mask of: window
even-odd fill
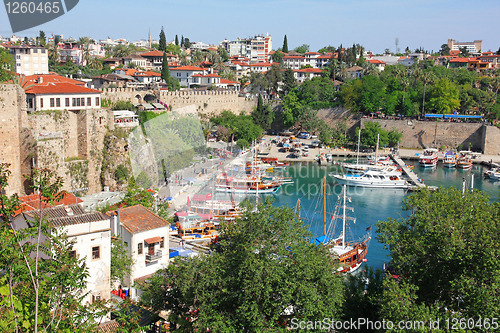
[[[46,53],[46,50],[45,49],[41,49],[41,53],[44,54]]]
[[[143,253],[143,243],[141,242],[142,243],[138,243],[138,255],[142,255]]]
[[[81,98],[81,106],[85,106],[85,98]]]
[[[166,238],[162,237],[161,236],[160,247],[160,248],[164,248],[164,239]]]
[[[38,53],[38,49],[32,49],[33,53]]]
[[[87,99],[87,106],[91,106],[91,99],[89,96]]]
[[[69,98],[65,98],[65,106],[68,107],[70,106],[70,99]]]
[[[72,258],[76,258],[76,250],[73,250],[69,252],[69,257]]]
[[[75,107],[76,105],[76,98],[72,98],[72,106]]]
[[[80,106],[81,105],[80,102],[80,98],[76,98],[76,103],[77,105],[75,106]]]
[[[43,98],[40,98],[40,107],[43,108]]]
[[[155,245],[153,244],[148,244],[148,254],[150,255],[154,255],[155,253]]]
[[[33,98],[29,98],[28,101],[28,107],[29,109],[33,108]]]
[[[97,106],[101,105],[99,103],[99,97],[97,97],[95,98],[96,104],[95,102],[96,106]]]
[[[55,103],[54,98],[50,98],[50,106],[52,109],[55,105]]]
[[[56,107],[60,107],[61,106],[60,99],[61,98],[56,98]]]
[[[92,260],[95,260],[100,259],[100,246],[93,246],[92,249]]]

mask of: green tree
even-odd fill
[[[126,277],[129,277],[132,271],[133,259],[128,253],[128,248],[125,244],[122,239],[112,239],[111,244],[111,256],[110,277],[111,283],[122,283]]]
[[[442,55],[450,55],[450,50],[451,52],[450,46],[449,48],[448,44],[442,44],[441,47],[440,51],[438,52]]]
[[[446,78],[441,78],[435,82],[432,88],[429,104],[431,109],[435,110],[435,112],[442,114],[448,114],[452,111],[460,106],[459,95],[459,91],[457,86],[452,82]]]
[[[287,68],[284,73],[283,76],[283,84],[282,86],[283,94],[286,95],[293,89],[297,86],[297,80],[295,79],[293,70],[291,68]]]
[[[284,127],[288,128],[293,126],[298,118],[303,105],[299,100],[296,93],[296,89],[292,89],[283,99],[282,106],[283,111],[282,112],[282,116],[284,123]]]
[[[275,207],[268,200],[258,206],[258,213],[249,208],[235,223],[224,223],[217,243],[213,248],[213,254],[202,258],[196,258],[186,261],[180,260],[166,269],[158,271],[148,282],[144,289],[142,303],[155,311],[170,310],[170,323],[186,333],[208,329],[217,332],[261,332],[265,331],[288,332],[287,321],[291,317],[306,321],[340,317],[343,300],[343,278],[334,274],[333,264],[334,260],[325,247],[317,247],[309,242],[312,236],[310,232],[295,215],[292,209],[287,207]],[[196,320],[185,320],[192,316]]]
[[[45,31],[39,31],[39,36],[37,38],[37,45],[39,45],[45,47],[46,45],[46,36],[44,32]]]
[[[285,54],[283,52],[279,51],[275,51],[271,56],[273,63],[278,63],[283,64],[283,58]]]
[[[309,50],[309,45],[305,44],[304,44],[300,46],[299,46],[294,49],[294,51],[299,53],[304,54],[308,52],[309,52],[310,48]]]
[[[365,128],[361,132],[361,145],[366,146],[375,147],[377,143],[377,138],[379,135],[379,147],[385,146],[389,144],[388,132],[381,128],[380,123],[371,121],[365,123]]]
[[[287,37],[285,34],[284,38],[282,50],[285,54],[289,52],[288,47]]]
[[[179,90],[180,85],[179,84],[178,80],[170,75],[170,74],[167,57],[167,53],[165,52],[164,51],[163,57],[161,73],[162,78],[168,86],[169,90],[172,91]]]
[[[178,37],[176,34],[175,39],[175,45],[177,45],[178,47],[179,43]]]
[[[186,48],[190,48],[192,44],[189,39],[190,38],[184,38],[184,47]]]
[[[165,52],[166,52],[167,45],[166,38],[163,27],[162,28],[159,37],[159,50]]]
[[[8,50],[4,48],[0,48],[0,82],[5,82],[10,80],[14,71],[15,65],[14,57],[10,54]]]
[[[485,318],[490,314],[499,312],[498,303],[500,280],[499,267],[500,249],[497,245],[500,232],[499,203],[491,201],[487,195],[480,191],[461,191],[455,188],[441,189],[435,192],[423,191],[407,197],[403,207],[412,214],[399,220],[391,219],[377,223],[378,239],[390,250],[392,259],[392,269],[399,275],[401,280],[414,290],[416,304],[422,304],[430,308],[436,306],[444,312],[467,318]]]
[[[270,128],[271,125],[275,118],[275,114],[272,110],[270,105],[263,102],[262,96],[263,95],[259,94],[257,106],[252,113],[253,122],[261,127],[266,130]]]
[[[58,45],[60,41],[59,36],[55,36],[57,37],[54,37],[54,42],[48,50],[49,66],[50,64],[53,66],[53,70],[56,71],[58,62],[59,62],[60,57],[58,49]]]
[[[460,57],[469,57],[469,52],[467,48],[468,47],[463,46],[465,47],[462,47],[458,50],[460,50]]]
[[[184,38],[182,34],[181,39],[181,47],[184,47]]]

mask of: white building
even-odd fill
[[[36,218],[42,215],[48,215],[53,232],[65,233],[69,240],[74,241],[73,248],[68,254],[85,260],[89,275],[87,279],[87,288],[82,292],[90,294],[82,301],[91,303],[96,300],[110,300],[110,278],[111,256],[111,232],[109,218],[105,215],[98,212],[86,212],[80,204],[81,200],[68,192],[63,199],[55,203],[55,207],[49,207],[39,211],[39,195],[33,195],[21,197],[22,206],[21,213],[14,218],[13,225],[16,230],[24,229],[33,224]],[[44,253],[43,259],[50,259]]]
[[[48,74],[48,53],[47,49],[41,46],[25,45],[16,45],[12,46],[8,46],[9,53],[13,55],[15,60],[15,69],[16,73],[24,75],[43,74]]]
[[[458,50],[459,50],[464,47],[465,47],[470,54],[475,54],[479,55],[482,50],[482,40],[475,40],[472,42],[459,42],[453,39],[448,39],[448,40],[447,44],[451,51]]]
[[[31,112],[45,110],[66,110],[75,111],[92,108],[100,108],[101,98],[101,91],[96,90],[85,87],[85,82],[74,80],[57,75],[50,74],[48,75],[35,75],[27,77],[27,81],[34,85],[26,89],[27,111]]]
[[[195,78],[199,77],[194,75],[205,75],[206,71],[202,68],[194,66],[181,66],[183,67],[170,68],[170,76],[176,78],[179,82],[180,86],[189,88],[193,84],[200,84],[200,82]]]
[[[272,40],[270,34],[264,35],[256,35],[252,37],[245,39],[238,38],[235,40],[230,41],[226,39],[220,43],[220,46],[224,48],[229,55],[230,56],[236,56],[240,55],[249,58],[252,63],[268,61],[268,56],[272,49]]]
[[[317,68],[306,68],[294,71],[294,75],[298,82],[303,82],[307,79],[311,79],[315,77],[321,77],[322,71],[321,69]]]
[[[111,216],[111,226],[113,234],[121,238],[126,244],[134,262],[131,276],[124,281],[124,285],[130,287],[130,297],[136,301],[142,292],[134,286],[134,282],[143,281],[153,275],[157,270],[167,267],[169,260],[169,237],[170,223],[141,205],[134,206],[121,209]]]

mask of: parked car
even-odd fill
[[[320,144],[321,143],[317,140],[313,140],[315,141],[312,141],[311,146],[313,148],[318,148]]]

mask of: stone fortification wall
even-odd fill
[[[63,189],[69,191],[82,190],[88,193],[93,193],[101,191],[100,174],[102,159],[103,140],[109,124],[109,111],[105,109],[86,109],[78,112],[68,111],[56,111],[32,113],[27,116],[25,125],[27,129],[25,140],[31,142],[31,146],[24,147],[28,155],[34,156],[35,166],[43,168],[48,168],[55,171],[64,181]],[[29,158],[25,161],[29,165]]]
[[[472,143],[472,149],[477,150],[483,150],[484,139],[483,130],[483,125],[479,123],[462,123],[434,121],[400,120],[390,120],[372,119],[362,118],[361,123],[362,129],[367,121],[374,121],[380,123],[382,127],[387,130],[395,129],[403,133],[403,135],[400,146],[407,148],[415,148],[438,147],[445,146],[451,148],[457,148],[461,143],[464,149],[469,149],[469,143]]]
[[[20,149],[21,141],[21,112],[26,111],[26,101],[24,92],[19,86],[10,84],[0,84],[0,163],[7,163],[11,164],[10,168],[11,174],[8,181],[9,183],[8,187],[4,189],[7,195],[18,193],[22,193],[22,182],[21,159]]]
[[[496,155],[500,154],[500,129],[494,126],[484,126],[484,149],[483,147],[484,154],[492,155]]]
[[[110,88],[106,89],[102,89],[102,99],[108,99],[113,103],[120,100],[129,101],[133,103],[143,103],[147,101],[159,99],[161,101],[172,107],[173,111],[187,106],[194,105],[199,114],[218,115],[224,110],[228,110],[237,113],[244,111],[249,114],[257,104],[257,99],[239,97],[237,92],[231,91],[220,91],[216,90],[212,91],[183,90],[179,91],[170,91],[136,90],[132,88]]]

